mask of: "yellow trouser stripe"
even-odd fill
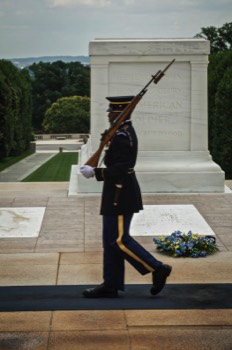
[[[146,269],[152,272],[155,270],[152,268],[147,264],[131,251],[127,248],[125,246],[122,241],[123,231],[124,233],[123,224],[123,217],[124,216],[120,215],[118,217],[118,234],[117,243],[120,249],[127,254],[137,261],[141,263]]]

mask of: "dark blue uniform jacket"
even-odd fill
[[[97,181],[104,181],[102,195],[100,214],[105,215],[126,215],[135,213],[142,209],[143,209],[140,189],[134,170],[137,156],[138,146],[137,136],[130,120],[122,124],[111,141],[104,158],[105,168],[95,168],[95,173]],[[117,189],[116,184],[123,187],[119,190]],[[114,205],[116,198],[117,205]]]

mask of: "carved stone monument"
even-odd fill
[[[175,59],[174,63],[157,85],[152,84],[134,111],[132,117],[133,123],[138,135],[139,149],[136,172],[143,193],[153,193],[224,192],[224,173],[218,165],[212,161],[208,148],[207,77],[208,56],[210,51],[210,42],[203,39],[96,39],[90,43],[89,50],[91,69],[91,135],[87,144],[82,147],[78,164],[83,165],[98,147],[100,140],[100,134],[109,127],[106,111],[108,104],[105,96],[128,95],[136,95],[157,71],[164,68],[171,60]],[[93,179],[87,180],[81,177],[78,166],[73,168],[72,175],[75,179],[76,185],[72,186],[73,192],[84,193],[92,193],[101,191],[102,184]]]

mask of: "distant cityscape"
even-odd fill
[[[83,64],[84,65],[88,65],[89,63],[89,56],[43,56],[39,57],[33,57],[21,58],[17,58],[9,59],[14,65],[21,69],[22,69],[33,64],[33,63],[46,62],[50,62],[50,63],[58,61],[62,61],[66,63],[73,62],[77,62],[77,61]]]

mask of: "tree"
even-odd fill
[[[4,60],[0,60],[0,135],[0,158],[6,157],[10,155],[19,155],[28,148],[31,137],[31,90],[30,79],[27,71],[23,70],[23,71],[18,70],[10,61]]]
[[[215,98],[220,82],[224,79],[224,75],[227,70],[231,65],[232,59],[232,50],[229,50],[211,54],[209,58],[208,77],[208,98],[209,120],[209,141],[210,151],[214,147],[212,146],[213,140],[213,129],[216,127],[215,120],[217,116],[215,109]],[[232,75],[231,78],[232,80]]]
[[[90,128],[90,97],[73,96],[71,97],[64,97],[57,100],[57,102],[53,103],[51,107],[46,111],[43,126],[46,132],[53,133],[88,133]]]
[[[232,22],[230,23],[225,23],[222,27],[218,28],[214,27],[215,26],[201,28],[201,32],[194,37],[201,37],[209,40],[211,44],[211,53],[209,57],[208,78],[208,96],[209,124],[209,149],[215,162],[219,164],[225,172],[226,178],[232,178],[232,164],[231,160],[232,148],[232,141],[229,135],[231,131],[231,118],[232,112],[231,99],[232,93],[231,89],[232,73],[231,69],[232,55]]]
[[[213,150],[213,154],[215,161],[219,163],[226,174],[226,178],[232,178],[232,135],[231,133],[232,127],[232,68],[230,65],[225,71],[222,78],[219,83],[217,91],[215,95],[215,110],[214,127],[212,132]]]
[[[79,62],[64,63],[63,61],[57,61],[52,63],[47,63],[41,62],[30,66],[29,69],[32,79],[33,110],[33,124],[35,131],[41,131],[46,110],[51,107],[52,104],[62,97],[75,96],[90,96],[90,69],[88,66],[84,66]]]
[[[66,74],[67,76],[66,83],[62,90],[62,96],[90,96],[90,70],[89,66],[84,66],[79,62],[71,62],[67,64],[66,65]]]
[[[231,69],[232,55],[232,49],[211,54],[208,72],[208,92],[209,100],[208,104],[209,108],[209,148],[213,158],[222,168],[225,172],[227,178],[232,178],[232,163],[229,165],[225,159],[225,155],[229,161],[230,158],[228,152],[228,148],[231,150],[232,145],[231,140],[227,134],[227,130],[230,126],[228,124],[232,114],[231,99],[231,93],[228,81],[232,81],[232,73]],[[221,105],[220,100],[224,102]],[[229,129],[231,133],[231,129]]]
[[[221,28],[217,28],[214,26],[207,27],[203,27],[201,28],[201,32],[195,35],[196,38],[204,38],[210,41],[211,47],[211,52],[219,52],[232,49],[232,22],[230,23],[225,23]]]

